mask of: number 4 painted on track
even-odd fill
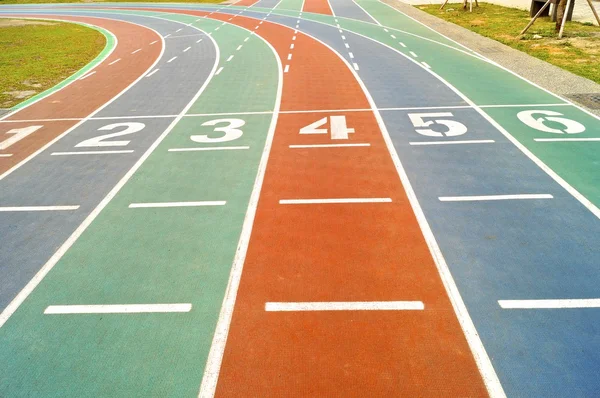
[[[13,136],[8,138],[5,140],[0,142],[0,150],[6,149],[12,145],[43,127],[44,126],[32,126],[16,129],[9,130],[4,134],[13,134]]]
[[[329,119],[330,123],[331,137],[333,140],[342,139],[348,139],[348,134],[356,132],[353,128],[348,128],[347,125],[345,116],[330,116]],[[327,117],[325,117],[300,129],[299,134],[327,134],[329,130],[318,127],[324,126],[327,122]]]

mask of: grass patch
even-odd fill
[[[9,108],[57,84],[71,75],[95,58],[105,46],[106,40],[103,34],[93,29],[74,24],[45,21],[40,21],[9,19],[0,19],[0,108]]]
[[[0,0],[0,5],[5,4],[38,4],[42,3],[46,4],[51,3],[86,3],[119,2],[119,1],[126,2],[133,2],[156,3],[220,3],[224,0]]]
[[[479,8],[474,7],[473,13],[463,10],[461,4],[447,4],[444,10],[439,10],[439,5],[425,5],[418,8],[433,15],[471,30],[477,33],[495,40],[576,74],[600,83],[600,28],[588,23],[568,22],[565,28],[565,35],[562,40],[558,40],[554,31],[555,23],[550,21],[548,17],[538,19],[524,37],[518,35],[530,20],[529,13],[522,10],[485,3],[481,3]]]

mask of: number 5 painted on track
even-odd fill
[[[38,126],[32,126],[16,129],[9,130],[4,134],[14,134],[5,140],[0,142],[0,150],[6,149],[17,142],[43,127],[42,124]]]
[[[563,114],[554,111],[538,110],[530,110],[526,111],[518,112],[517,116],[521,122],[532,128],[545,132],[557,134],[575,134],[584,132],[586,127],[576,121],[562,117],[555,117],[558,116],[563,116]],[[548,127],[544,123],[545,120],[559,123],[564,125],[564,131]],[[535,114],[545,115],[551,117],[543,117],[535,118]]]
[[[205,122],[200,126],[214,126],[220,123],[227,123],[227,125],[223,127],[215,127],[213,131],[225,133],[221,137],[211,138],[207,135],[193,135],[189,138],[194,142],[203,143],[212,143],[232,141],[238,139],[243,135],[243,131],[239,129],[241,127],[245,125],[245,121],[241,119],[218,119]]]
[[[467,131],[467,127],[463,124],[454,120],[438,119],[431,121],[425,121],[424,118],[453,117],[452,112],[444,112],[440,113],[429,113],[407,114],[416,129],[416,132],[423,135],[433,137],[442,137],[446,136],[450,137],[465,134]],[[448,130],[445,132],[437,132],[431,129],[423,129],[418,127],[428,127],[435,123],[446,126]]]

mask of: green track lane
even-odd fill
[[[22,305],[0,330],[0,385],[0,396],[97,397],[101,396],[190,397],[197,395],[257,172],[272,118],[270,114],[230,116],[188,116],[183,118]],[[189,113],[231,112],[274,109],[279,74],[274,52],[261,40],[253,36],[237,51],[248,32],[240,28],[226,25],[212,34],[220,49],[222,72],[213,78]],[[192,303],[192,310],[186,313],[78,315],[42,315],[48,305],[99,304],[154,304],[158,303]],[[224,118],[244,119],[243,135],[235,141],[203,144],[190,140],[191,135],[222,136],[204,122]],[[227,201],[225,206],[173,208],[128,208],[131,203],[154,202],[214,201]],[[247,150],[168,152],[173,148],[194,148],[207,146],[249,146]],[[206,19],[195,25],[209,32],[222,23]],[[191,22],[188,17],[175,15],[169,19]],[[229,63],[224,60],[235,52],[235,56]]]
[[[275,9],[275,10],[280,11],[286,10],[297,11],[302,11],[303,3],[304,5],[304,0],[281,0],[279,4]]]

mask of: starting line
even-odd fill
[[[375,301],[371,302],[267,302],[265,305],[265,311],[270,312],[284,312],[307,311],[342,311],[375,310],[424,310],[424,304],[420,301]]]
[[[136,304],[114,305],[61,305],[49,306],[45,309],[44,314],[52,315],[61,314],[100,314],[123,313],[160,313],[183,312],[190,312],[192,308],[192,304],[188,303],[178,303],[176,304]]]

